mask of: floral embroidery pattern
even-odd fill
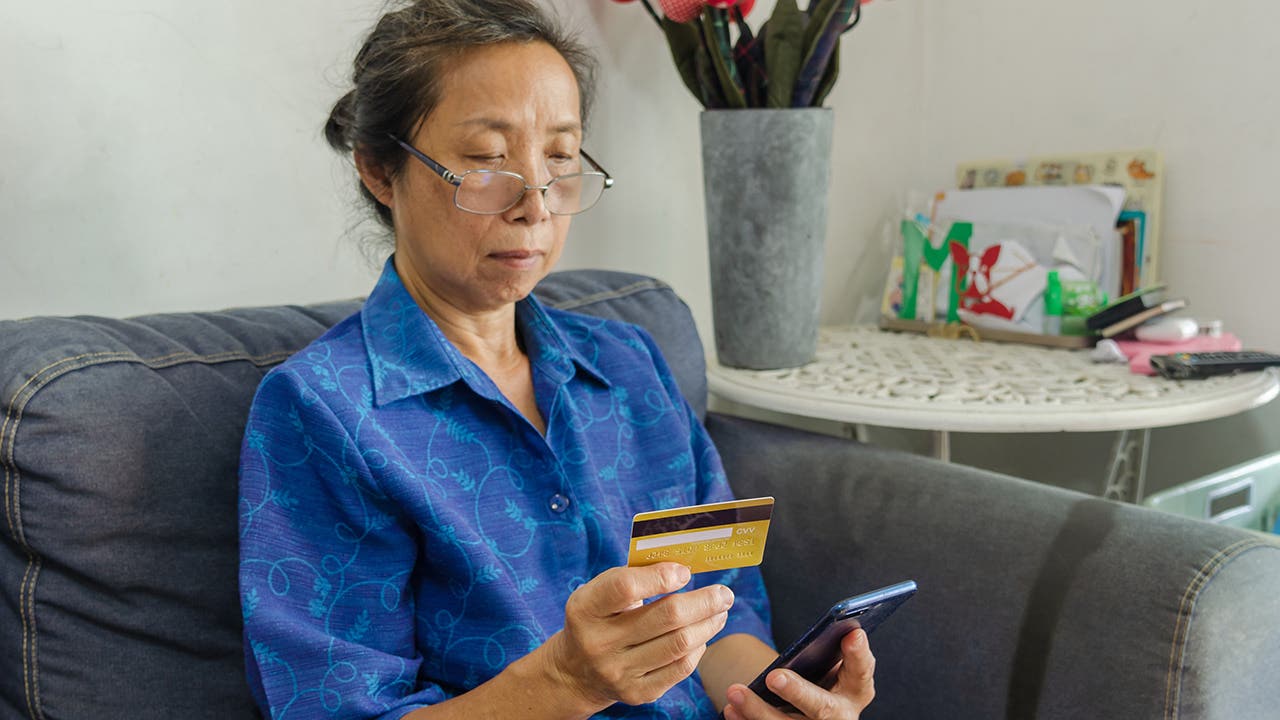
[[[483,372],[455,350],[409,296],[389,263],[364,308],[268,375],[259,389],[246,431],[241,464],[241,591],[250,687],[273,719],[398,717],[408,709],[440,702],[486,681],[560,629],[568,593],[609,567],[625,564],[631,516],[642,510],[729,499],[730,492],[714,448],[679,392],[653,341],[636,326],[542,308],[532,297],[518,304],[516,317],[532,362],[536,398],[548,429],[544,438],[503,396]],[[729,583],[739,598],[725,632],[749,632],[768,641],[768,609],[758,572],[752,570],[696,576],[694,584]],[[611,707],[605,715],[666,719],[715,716],[696,674],[650,705]]]

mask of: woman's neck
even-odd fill
[[[430,317],[459,352],[473,362],[495,383],[499,390],[542,436],[546,434],[546,423],[536,403],[531,364],[518,340],[515,322],[515,304],[511,303],[483,312],[468,311],[449,301],[447,297],[432,290],[418,275],[397,268],[403,283],[420,308]]]
[[[504,374],[527,360],[517,338],[515,322],[515,304],[507,304],[494,309],[479,312],[463,308],[432,288],[409,268],[401,268],[397,256],[397,271],[406,289],[417,304],[436,324],[447,339],[465,356],[490,374]]]

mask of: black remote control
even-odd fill
[[[1259,370],[1271,366],[1280,366],[1280,355],[1258,351],[1236,351],[1232,352],[1215,352],[1181,353],[1152,356],[1150,360],[1152,367],[1162,376],[1172,379],[1201,379],[1212,376],[1245,371]]]

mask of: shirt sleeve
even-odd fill
[[[418,681],[421,659],[415,645],[413,596],[408,588],[416,558],[415,532],[372,478],[365,458],[330,407],[293,372],[282,369],[267,375],[254,400],[242,449],[240,472],[240,586],[248,682],[258,703],[270,718],[398,718],[409,710],[445,700],[449,695],[442,687]]]
[[[689,427],[689,439],[696,475],[698,504],[721,502],[735,499],[716,447],[694,410],[680,391],[672,373],[656,343],[646,331],[636,327],[653,360],[659,377],[674,406],[682,409],[682,414]],[[724,629],[712,639],[713,643],[728,635],[743,633],[752,635],[773,649],[770,606],[759,567],[753,566],[724,571],[700,573],[693,576],[691,589],[716,584],[725,584],[735,593],[735,600]]]

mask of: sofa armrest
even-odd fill
[[[979,470],[825,436],[713,414],[706,423],[721,452],[729,478],[739,496],[775,495],[777,502],[763,569],[775,612],[775,637],[786,644],[836,599],[909,578],[919,583],[919,593],[877,631],[871,643],[878,659],[877,699],[866,717],[1167,717],[1228,718],[1273,716],[1280,711],[1280,688],[1273,671],[1280,661],[1280,543],[1270,536],[1207,524]]]

